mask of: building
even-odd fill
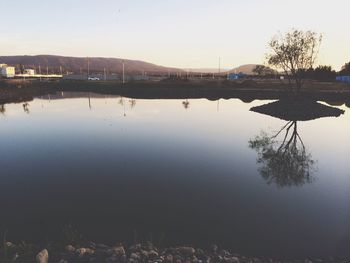
[[[231,73],[228,75],[228,79],[230,80],[241,79],[245,77],[246,75],[242,73]]]
[[[338,81],[347,82],[345,83],[350,83],[350,76],[340,76],[336,77],[336,80]]]
[[[25,69],[24,72],[24,74],[31,76],[34,76],[35,74],[35,70],[33,69]]]
[[[1,73],[0,71],[2,77],[7,78],[14,78],[15,76],[15,67],[12,67],[5,64],[0,64],[0,69]]]

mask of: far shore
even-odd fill
[[[115,95],[138,99],[198,99],[202,98],[212,100],[238,98],[245,102],[250,102],[254,100],[274,100],[278,99],[289,98],[292,93],[288,92],[288,85],[277,80],[273,81],[263,80],[242,80],[232,81],[222,80],[202,81],[180,80],[146,81],[142,81],[128,82],[124,84],[118,81],[109,81],[105,82],[101,81],[55,81],[47,82],[15,80],[4,80],[0,82],[0,104],[12,103],[30,101],[37,97],[61,91],[84,92],[91,92],[108,95]],[[350,105],[350,85],[338,82],[321,82],[307,81],[297,97],[300,99],[306,99],[316,101],[323,101],[330,102],[341,105],[343,104]]]

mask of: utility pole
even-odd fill
[[[47,71],[47,75],[49,75],[49,73],[48,66],[46,67]]]
[[[89,57],[87,57],[87,78],[89,78],[90,72],[90,66]]]
[[[123,59],[122,64],[122,83],[125,84],[125,64]]]
[[[106,81],[106,68],[104,68],[104,81]]]
[[[41,65],[39,63],[39,69],[40,81],[42,81],[42,76],[41,69]]]
[[[60,75],[63,75],[62,68],[62,66],[60,66]]]

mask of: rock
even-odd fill
[[[119,256],[125,255],[125,250],[123,246],[116,246],[118,247],[113,247],[111,250],[114,255]]]
[[[179,253],[184,256],[189,257],[193,256],[195,253],[195,249],[191,247],[180,247],[177,249],[178,253]]]
[[[84,248],[80,248],[76,250],[76,254],[77,253],[79,257],[83,257],[85,255],[86,251],[86,249]]]
[[[165,260],[166,263],[173,263],[173,256],[171,254],[167,254],[169,255],[166,255]]]
[[[157,258],[159,256],[158,252],[154,251],[156,250],[152,250],[148,252],[148,258],[153,259]]]
[[[210,247],[210,249],[212,253],[217,253],[218,250],[218,246],[214,244]]]
[[[141,244],[136,244],[132,246],[129,248],[130,253],[131,252],[137,252],[141,251],[142,247]]]
[[[76,248],[71,245],[67,245],[65,248],[65,250],[69,253],[74,253],[76,250]]]
[[[131,253],[130,258],[131,259],[135,260],[139,260],[140,258],[140,256],[136,253]]]
[[[36,255],[36,262],[39,263],[48,263],[49,253],[48,255],[48,251],[49,250],[45,249],[41,251]]]
[[[96,252],[94,250],[90,248],[86,248],[86,254],[90,256],[94,254]]]
[[[148,241],[145,246],[146,249],[149,250],[155,250],[153,243],[152,243]]]
[[[231,255],[227,250],[221,249],[223,250],[220,250],[219,254],[223,257],[230,257]]]
[[[223,261],[223,257],[219,255],[215,255],[214,257],[213,255],[213,261],[216,262],[222,262]]]
[[[8,248],[12,248],[16,246],[11,242],[7,241],[6,243],[5,241],[5,246]]]
[[[96,250],[97,245],[95,244],[97,243],[91,242],[89,243],[89,247],[95,250]]]
[[[79,257],[84,257],[85,255],[89,256],[94,254],[94,250],[90,248],[80,248],[76,250],[76,254],[77,253]]]

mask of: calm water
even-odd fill
[[[274,140],[276,144],[264,145],[268,151],[262,151],[250,144],[256,138],[271,138],[288,122],[249,111],[251,107],[267,103],[263,100],[246,103],[236,99],[215,101],[201,100],[131,100],[126,98],[110,97],[89,98],[84,97],[57,99],[38,98],[24,106],[20,104],[9,104],[4,106],[0,115],[0,195],[1,205],[0,230],[7,229],[11,239],[52,240],[65,224],[72,224],[88,238],[106,242],[141,240],[151,239],[162,244],[183,244],[208,245],[216,243],[243,254],[277,256],[317,256],[349,254],[350,240],[350,109],[339,105],[346,113],[338,118],[325,118],[299,123],[291,128],[299,133],[294,144],[303,155],[290,155],[302,163],[297,175],[290,174],[294,167],[282,167],[269,158],[268,152],[279,148],[286,133],[286,128]]]

